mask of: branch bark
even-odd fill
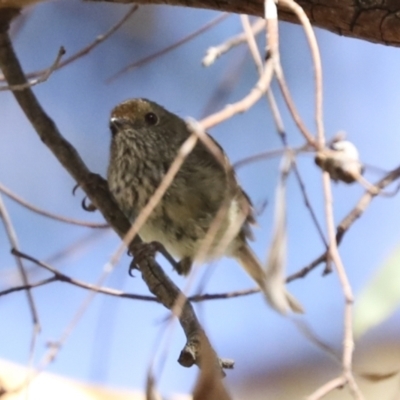
[[[66,169],[119,236],[123,238],[130,228],[131,224],[117,206],[109,191],[107,183],[101,176],[91,173],[73,146],[62,136],[53,120],[47,115],[29,86],[24,86],[23,90],[14,90],[13,95],[40,138],[62,165]],[[183,295],[180,290],[169,278],[152,257],[141,259],[139,266],[142,277],[149,289],[166,308],[172,309],[178,298],[184,299],[179,320],[186,336],[187,342],[178,360],[180,364],[187,367],[200,364],[201,346],[200,338],[206,336],[190,303]],[[9,22],[19,11],[14,9],[2,9],[8,12],[0,11],[0,67],[9,86],[25,85],[27,81],[18,59],[14,51],[8,34]],[[222,368],[230,368],[232,363],[216,359]],[[140,242],[139,237],[135,237],[133,244]]]
[[[400,0],[385,1],[381,0],[297,0],[298,4],[303,8],[313,25],[341,35],[347,36],[382,44],[394,46],[400,46]],[[207,9],[260,16],[264,16],[264,0],[258,0],[182,0],[86,0],[94,2],[130,3],[143,4],[164,4]],[[278,0],[279,20],[298,23],[297,18],[287,9],[280,5]]]

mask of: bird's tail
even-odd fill
[[[284,280],[280,281],[269,279],[266,273],[257,257],[246,243],[238,248],[234,255],[246,271],[258,285],[263,292],[268,302],[274,309],[283,314],[285,314],[290,310],[297,313],[304,313],[303,309],[299,302],[287,291]]]

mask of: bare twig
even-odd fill
[[[231,15],[228,13],[222,13],[216,17],[200,28],[186,36],[174,43],[154,53],[126,66],[110,77],[107,81],[109,83],[120,77],[122,75],[133,69],[138,68],[155,60],[164,55],[177,48],[198,36],[210,29],[221,22],[225,19]]]
[[[246,42],[246,33],[241,33],[229,39],[225,42],[217,46],[214,46],[208,49],[202,61],[203,66],[207,67],[213,64],[216,60],[218,58],[233,48],[237,46]],[[262,31],[265,27],[265,23],[264,19],[258,19],[251,27],[252,34],[256,35]]]
[[[334,223],[333,210],[333,200],[331,190],[330,178],[328,173],[322,172],[325,203],[325,210],[327,225],[329,245],[327,253],[328,260],[332,259],[336,267],[346,301],[344,317],[344,337],[342,361],[343,372],[343,376],[350,389],[352,394],[355,399],[363,399],[363,396],[356,383],[352,371],[352,355],[354,348],[352,322],[352,312],[353,296],[351,287],[337,247]],[[295,108],[286,84],[279,59],[276,18],[277,14],[276,6],[273,0],[266,0],[265,7],[266,18],[268,22],[268,39],[270,54],[274,68],[280,87],[289,109],[297,125],[311,146],[316,144],[314,139],[309,136],[305,129]],[[294,11],[299,18],[304,28],[308,40],[310,44],[315,71],[316,89],[316,106],[315,115],[317,126],[317,132],[318,148],[323,148],[325,144],[322,113],[322,72],[320,56],[314,33],[307,17],[299,6],[291,0],[282,0],[280,2]]]
[[[199,118],[202,118],[221,108],[222,106],[226,104],[233,91],[240,81],[239,77],[243,71],[247,60],[247,53],[245,48],[242,48],[231,60],[225,68],[223,73],[221,75],[221,80],[214,88],[212,93],[203,107]]]
[[[0,297],[6,295],[16,292],[21,291],[29,290],[33,288],[39,287],[59,280],[55,277],[51,277],[51,278],[44,279],[40,281],[34,283],[30,283],[26,285],[13,286],[13,287],[3,290],[0,291]]]
[[[317,335],[317,333],[313,331],[312,327],[304,320],[296,319],[292,319],[292,322],[296,327],[301,334],[311,343],[330,357],[335,363],[335,364],[340,366],[341,360],[341,354],[329,344]]]
[[[110,228],[109,224],[105,224],[95,223],[77,220],[72,218],[65,217],[55,214],[39,208],[31,204],[19,196],[17,195],[0,183],[0,192],[4,193],[7,196],[21,205],[32,211],[36,213],[52,219],[71,224],[81,226],[93,228]]]
[[[366,210],[374,197],[378,196],[378,192],[374,192],[366,191],[364,194],[355,206],[339,224],[336,229],[336,241],[339,246],[342,241],[344,236],[353,224]],[[288,282],[306,276],[308,272],[309,272],[322,263],[327,262],[327,252],[325,251],[308,265],[287,278]],[[400,167],[398,167],[391,171],[384,177],[374,184],[375,187],[382,190],[400,178]]]
[[[274,72],[279,84],[283,96],[289,110],[298,128],[305,138],[309,145],[315,147],[315,141],[313,137],[306,127],[298,113],[287,86],[282,67],[280,62],[279,43],[277,8],[274,0],[265,0],[265,18],[267,21],[267,59],[270,58],[272,62]]]
[[[313,137],[303,122],[298,112],[287,85],[285,77],[280,62],[275,65],[275,71],[276,77],[280,87],[283,97],[290,112],[298,128],[308,142],[310,146],[315,146],[315,141]]]
[[[275,98],[271,88],[269,88],[266,94],[279,135],[286,150],[290,152],[294,155],[303,150],[305,150],[310,146],[306,145],[299,149],[294,150],[289,148],[282,118],[275,100]],[[255,38],[250,26],[249,17],[246,15],[241,15],[242,24],[247,42],[258,72],[261,76],[263,68],[261,55],[256,43]],[[295,156],[292,157],[292,166],[302,194],[306,206],[310,213],[312,219],[322,240],[327,248],[327,244],[323,232],[307,194],[304,183],[299,172],[296,161]]]
[[[9,85],[0,87],[0,91],[17,91],[25,89],[29,87],[32,87],[38,84],[45,82],[56,69],[58,69],[62,57],[65,53],[64,47],[61,47],[53,64],[47,69],[42,72],[39,77],[28,82],[22,84],[14,85]]]
[[[52,267],[48,264],[35,259],[32,257],[18,251],[18,255],[44,267],[45,269],[54,273],[54,276],[26,285],[15,286],[0,291],[0,297],[5,295],[24,290],[35,288],[49,284],[57,281],[69,283],[80,288],[90,290],[94,290],[99,293],[115,297],[136,300],[160,303],[157,297],[153,296],[140,295],[133,293],[124,292],[116,289],[103,286],[99,288],[95,287],[95,285],[71,278]],[[260,288],[252,288],[254,289],[241,290],[224,293],[206,294],[189,296],[186,300],[196,303],[206,301],[230,299],[255,294],[260,292]]]
[[[270,158],[282,156],[286,150],[283,148],[279,148],[281,149],[270,150],[249,156],[241,159],[237,161],[233,164],[233,168],[236,169],[240,168],[248,164],[259,161],[265,160]],[[299,148],[298,151],[302,151],[302,148]],[[293,151],[296,152],[296,150]]]
[[[106,32],[96,37],[96,39],[91,43],[56,65],[54,71],[62,68],[66,66],[80,58],[88,54],[93,50],[100,44],[106,40],[120,28],[124,23],[128,21],[133,14],[137,11],[139,7],[138,5],[133,5],[128,11],[121,19]],[[26,78],[33,78],[43,76],[46,72],[46,70],[39,71],[26,74]],[[5,80],[4,76],[0,78],[1,82]]]
[[[353,223],[363,214],[369,205],[373,198],[375,198],[380,192],[371,192],[367,190],[361,198],[356,205],[340,223],[337,229],[337,241],[339,244],[342,240],[344,235],[348,230]],[[374,184],[374,187],[381,191],[392,183],[400,178],[400,166],[395,169],[391,171],[387,174],[384,177]]]
[[[120,29],[123,24],[125,24],[138,9],[139,7],[138,5],[134,5],[124,14],[122,18],[105,33],[97,36],[95,40],[87,46],[83,48],[61,63],[57,69],[63,68],[76,60],[90,53],[93,49],[106,40],[118,30]]]
[[[239,113],[242,113],[246,111],[257,102],[261,98],[268,88],[270,84],[273,74],[273,68],[271,63],[267,61],[263,74],[248,95],[241,100],[233,104],[227,106],[222,110],[207,117],[201,120],[200,123],[205,131],[216,125],[226,120]]]
[[[41,281],[35,284],[31,284],[30,287],[36,287],[55,281],[65,282],[84,289],[122,298],[127,298],[137,300],[159,302],[156,297],[150,296],[131,294],[105,287],[99,287],[96,285],[84,282],[62,273],[58,270],[50,265],[16,249],[12,249],[12,254],[30,261],[42,268],[52,273],[54,276],[46,280]],[[22,286],[8,289],[4,291],[0,292],[0,296],[16,291],[22,290]]]
[[[318,400],[322,398],[327,394],[335,389],[343,387],[346,383],[346,379],[342,376],[340,376],[328,382],[316,390],[314,393],[307,397],[307,400]]]
[[[20,257],[16,256],[15,257],[16,262],[22,281],[26,287],[25,291],[27,296],[29,306],[32,318],[33,326],[30,346],[29,359],[28,363],[31,368],[34,359],[35,349],[37,341],[38,336],[41,330],[40,322],[38,313],[33,296],[30,288],[28,287],[29,283],[27,275],[24,266]],[[18,248],[18,241],[17,236],[6,208],[4,204],[1,195],[0,197],[0,217],[3,221],[7,236],[10,244],[12,248]],[[28,375],[25,379],[28,380]]]
[[[286,278],[286,282],[288,283],[292,281],[300,278],[304,278],[309,272],[316,268],[316,267],[327,259],[326,256],[327,252],[324,252],[323,255],[322,255],[312,262],[298,271],[292,274]]]
[[[194,295],[187,298],[192,302],[199,302],[211,300],[217,300],[228,299],[250,295],[260,293],[260,289],[257,287],[258,288],[254,288],[245,290],[234,291],[225,293],[210,294],[202,293],[204,294]]]
[[[352,357],[354,349],[354,344],[352,320],[353,319],[352,312],[354,299],[351,286],[339,253],[336,240],[333,211],[333,199],[331,189],[331,182],[329,174],[323,171],[323,182],[325,201],[326,218],[329,244],[328,253],[328,258],[331,258],[335,266],[342,288],[345,299],[344,322],[344,327],[343,350],[342,359],[343,375],[347,383],[354,398],[360,400],[364,398],[354,378],[352,370]]]
[[[242,33],[244,41],[246,42],[255,63],[259,76],[261,76],[263,69],[263,64],[260,52],[259,52],[255,38],[254,30],[250,24],[250,19],[248,15],[241,15],[240,17],[242,25],[244,32]],[[263,23],[262,27],[265,27],[265,21],[261,20]],[[272,91],[269,88],[268,92]]]
[[[322,66],[320,53],[315,34],[309,19],[301,6],[299,6],[294,0],[279,0],[279,3],[287,7],[296,15],[304,29],[306,36],[306,38],[309,44],[313,61],[315,76],[315,117],[317,129],[318,147],[323,148],[325,143],[323,123],[323,112],[322,103],[323,99],[322,82]]]
[[[11,248],[19,249],[17,236],[11,221],[10,217],[4,204],[1,195],[0,197],[0,218],[2,219],[6,232]],[[35,304],[33,296],[30,289],[26,289],[26,292],[31,313],[34,327],[34,336],[41,331],[40,324],[38,313]],[[28,278],[23,264],[21,260],[18,256],[15,256],[15,259],[23,284],[28,287],[29,283]]]

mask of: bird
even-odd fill
[[[219,245],[228,232],[232,236],[222,255],[235,258],[258,285],[273,308],[284,314],[291,310],[295,312],[302,312],[301,306],[294,297],[283,288],[285,294],[279,293],[279,301],[267,281],[267,275],[257,257],[247,242],[253,239],[251,228],[255,221],[252,203],[240,185],[226,155],[220,145],[209,136],[222,152],[224,161],[218,160],[203,142],[198,140],[191,153],[187,156],[168,189],[147,220],[139,230],[139,237],[146,243],[159,243],[174,257],[178,259],[175,268],[179,274],[185,275],[189,273],[207,234],[219,211],[225,206],[226,211],[219,222],[219,226],[203,261],[208,262],[221,257]],[[181,146],[192,135],[186,121],[155,102],[142,98],[125,100],[115,106],[111,112],[109,123],[111,134],[110,154],[107,175],[109,188],[119,207],[131,222],[135,220],[156,190],[176,157]]]

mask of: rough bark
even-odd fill
[[[309,17],[313,25],[341,35],[353,37],[377,43],[400,47],[400,0],[298,0],[297,3],[302,6]],[[145,0],[87,0],[94,2],[103,1],[117,3],[158,4],[166,4],[198,8],[202,8],[261,16],[263,15],[263,0]],[[280,20],[298,23],[295,16],[287,10],[280,7]]]

